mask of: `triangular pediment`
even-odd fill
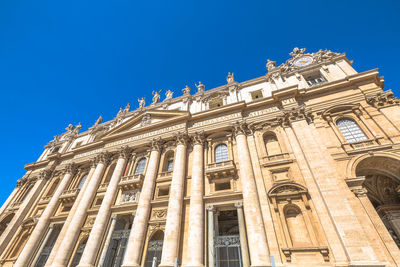
[[[173,123],[177,121],[182,121],[186,120],[190,117],[190,113],[185,111],[180,111],[172,110],[174,111],[162,110],[149,110],[137,114],[128,119],[124,122],[107,133],[103,138],[109,139],[115,137],[126,135],[128,135],[137,131],[144,131],[152,128],[161,126],[165,124],[166,125]]]

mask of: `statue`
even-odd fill
[[[199,84],[197,86],[195,83],[196,88],[198,89],[198,93],[204,92],[205,87],[204,84],[202,84],[199,80]]]
[[[232,74],[229,72],[226,79],[228,84],[229,84],[235,81],[234,79],[234,75],[232,72]]]
[[[117,112],[117,117],[119,117],[123,115],[124,113],[124,111],[121,107],[118,113]]]
[[[125,113],[129,112],[130,108],[130,104],[128,103],[124,110],[124,114]]]
[[[290,56],[295,57],[300,55],[302,54],[307,50],[304,48],[300,49],[297,47],[295,47],[291,53],[289,53]]]
[[[75,135],[76,133],[77,135],[82,127],[81,122],[79,122],[79,124],[75,127],[74,131]]]
[[[139,104],[139,108],[141,109],[145,107],[145,100],[143,96],[141,99],[138,99]]]
[[[274,61],[269,60],[271,59],[267,59],[267,62],[266,67],[268,71],[269,72],[275,69],[276,67],[276,62]]]
[[[165,94],[166,97],[164,101],[167,100],[172,99],[173,93],[171,90],[168,90]]]
[[[64,129],[68,132],[72,132],[74,130],[74,126],[71,124],[70,123],[67,127],[67,128]]]
[[[183,90],[182,88],[182,91],[184,95],[189,95],[191,90],[188,86],[187,84],[186,86]]]
[[[98,124],[102,123],[103,119],[102,116],[98,116],[100,117],[96,120],[95,125],[100,125]]]
[[[155,91],[152,92],[153,97],[152,101],[154,102],[151,104],[155,104],[159,102],[160,98],[160,94],[161,90],[159,92]]]

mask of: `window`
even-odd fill
[[[216,99],[218,100],[214,100],[209,103],[209,107],[210,109],[219,107],[223,106],[223,102],[222,99]]]
[[[251,92],[252,101],[253,100],[259,99],[264,97],[263,96],[263,95],[261,90],[259,90]]]
[[[86,173],[86,175],[82,177],[77,187],[78,189],[82,189],[83,186],[86,180],[88,175]]]
[[[270,133],[266,135],[265,134],[264,139],[265,145],[267,154],[268,156],[281,154],[282,152],[279,143],[275,134]]]
[[[170,172],[168,171],[173,171],[173,159],[168,159],[167,164],[167,171]]]
[[[311,242],[307,227],[306,226],[303,216],[301,212],[298,208],[293,206],[294,207],[287,208],[285,214],[285,218],[288,230],[293,247],[306,247],[311,245]]]
[[[216,145],[215,152],[215,162],[220,162],[229,160],[228,154],[228,150],[226,145],[225,144],[221,144],[217,146]]]
[[[345,137],[346,141],[350,143],[362,141],[367,140],[367,138],[363,132],[354,120],[345,118],[346,119],[341,119],[336,122],[337,125],[340,131],[343,135]]]
[[[146,162],[146,158],[142,158],[138,161],[135,171],[135,175],[138,174],[143,174],[145,170]]]
[[[310,76],[305,77],[305,81],[306,80],[308,85],[311,86],[312,86],[326,82],[326,79],[319,73],[315,73],[317,74],[308,75]]]
[[[158,197],[168,196],[169,194],[169,187],[160,187],[158,191]]]
[[[50,154],[53,154],[58,152],[60,148],[60,146],[57,146],[53,148]]]
[[[225,181],[223,182],[216,182],[215,185],[215,191],[230,190],[231,188],[230,181]]]

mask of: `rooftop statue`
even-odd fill
[[[143,97],[140,99],[138,99],[139,104],[139,108],[141,109],[145,107],[145,98]]]
[[[205,87],[204,84],[202,84],[199,80],[199,84],[197,86],[195,83],[196,88],[198,89],[198,93],[204,92]]]
[[[158,91],[153,91],[152,93],[153,97],[152,99],[153,103],[151,104],[155,104],[159,102],[160,100],[160,95],[161,89],[160,91],[156,92]]]

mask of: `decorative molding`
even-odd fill
[[[41,170],[39,174],[39,179],[44,179],[46,180],[50,178],[52,173],[52,171],[48,169],[43,169],[45,170]]]
[[[65,167],[64,170],[66,174],[69,174],[74,175],[78,169],[77,170],[77,166],[74,162],[70,162],[72,163],[68,163]]]
[[[233,135],[236,137],[241,134],[246,135],[252,132],[250,130],[247,123],[243,120],[240,121],[236,121],[236,122],[232,124],[233,130]]]
[[[287,109],[283,110],[283,116],[281,116],[278,120],[282,127],[283,126],[291,126],[292,123],[296,121],[305,120],[308,122],[306,123],[310,123],[313,121],[314,117],[310,111],[305,109],[307,108],[303,105],[296,108]]]
[[[391,89],[387,91],[383,92],[378,92],[375,96],[371,96],[367,97],[366,101],[372,106],[378,109],[386,107],[395,105],[399,105],[400,101],[400,99],[396,97],[395,99],[394,94]]]
[[[189,137],[187,133],[187,132],[179,132],[175,134],[176,145],[187,145],[188,139],[189,141]]]
[[[128,146],[122,146],[118,151],[118,156],[119,158],[128,159],[131,154],[131,150],[132,151]]]
[[[157,138],[152,139],[150,146],[151,146],[151,150],[157,151],[161,151],[163,142],[161,138],[161,137]]]
[[[196,145],[204,145],[205,140],[204,131],[200,131],[202,132],[195,132],[195,133],[191,135],[191,139],[193,146]]]

